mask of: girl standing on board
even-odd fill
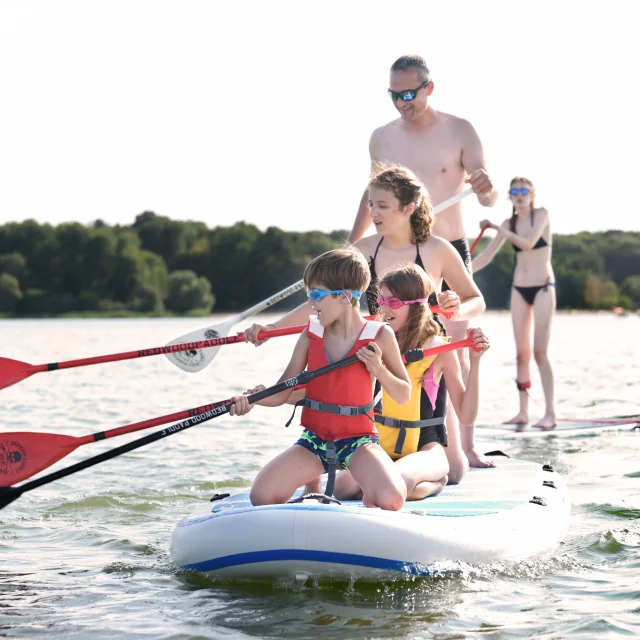
[[[535,187],[528,178],[516,177],[511,180],[509,193],[513,206],[512,216],[499,226],[484,219],[480,224],[481,228],[490,227],[499,232],[483,252],[473,259],[473,272],[479,271],[490,263],[505,241],[511,242],[516,252],[516,260],[511,297],[511,313],[517,352],[517,386],[519,391],[520,411],[507,424],[525,425],[529,422],[527,389],[531,387],[530,376],[531,345],[530,338],[532,321],[534,326],[533,355],[540,372],[546,407],[544,417],[533,426],[549,430],[556,425],[554,402],[554,379],[547,352],[552,318],[556,307],[556,285],[551,263],[551,231],[547,209],[535,207]]]

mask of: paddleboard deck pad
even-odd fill
[[[491,469],[471,469],[460,485],[447,486],[439,495],[418,501],[406,502],[402,510],[394,512],[366,508],[361,501],[344,501],[340,504],[322,504],[315,500],[292,504],[252,507],[248,492],[227,497],[202,506],[178,524],[172,535],[171,552],[173,561],[179,569],[194,570],[222,578],[263,579],[290,577],[382,579],[391,575],[431,575],[465,563],[475,565],[508,560],[518,560],[543,553],[555,547],[566,536],[570,515],[570,500],[562,477],[550,467],[497,454],[494,459],[498,467]]]
[[[530,425],[519,428],[514,425],[476,425],[476,434],[479,436],[506,439],[528,439],[533,438],[556,437],[562,438],[595,435],[606,432],[633,431],[640,433],[640,422],[637,418],[627,420],[621,419],[601,420],[572,422],[568,421],[559,422],[554,428],[549,430],[536,428]]]

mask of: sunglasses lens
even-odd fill
[[[521,188],[520,191],[522,195],[526,195],[529,194],[529,189],[527,188]]]
[[[411,101],[415,99],[416,95],[416,91],[414,90],[410,90],[403,92],[401,95],[403,101]]]

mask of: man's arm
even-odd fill
[[[365,235],[371,224],[368,189],[365,189],[364,193],[361,199],[354,224],[351,232],[348,238],[348,243],[353,243],[361,239]],[[377,129],[371,136],[369,144],[369,153],[371,161],[372,172],[378,160],[377,141]]]
[[[352,230],[348,238],[348,243],[353,243],[364,237],[371,224],[369,202],[369,193],[367,188],[363,194]]]
[[[464,181],[469,183],[477,197],[479,203],[483,206],[490,207],[494,205],[498,197],[498,192],[491,180],[486,170],[483,148],[479,136],[471,124],[465,120],[460,120],[460,124],[462,136],[462,164],[469,177]]]

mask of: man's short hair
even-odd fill
[[[390,71],[406,71],[414,68],[417,72],[419,80],[423,83],[430,81],[430,72],[424,59],[418,55],[405,55],[396,60],[391,67]]]

